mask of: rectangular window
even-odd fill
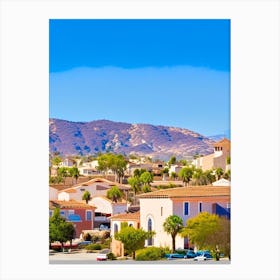
[[[53,213],[53,210],[50,210],[49,213],[49,217],[52,217]]]
[[[163,207],[161,207],[161,216],[163,216]]]
[[[199,202],[198,207],[198,212],[201,213],[202,211],[202,202]]]
[[[68,210],[68,214],[71,215],[75,214],[74,213],[74,210]]]
[[[184,215],[189,215],[189,202],[184,202]]]
[[[91,221],[92,219],[92,211],[86,211],[86,219],[87,221]]]
[[[60,215],[63,217],[65,217],[65,211],[60,211]]]

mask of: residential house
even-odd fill
[[[84,176],[91,176],[99,173],[98,168],[98,160],[94,160],[90,162],[84,162],[80,165],[78,167],[79,173]]]
[[[219,167],[225,171],[230,168],[229,167],[227,162],[227,158],[230,157],[230,140],[229,140],[225,138],[221,140],[215,143],[214,142],[213,149],[214,149],[213,153],[202,157],[199,157],[193,161],[193,163],[196,168],[200,168],[204,171],[206,170],[215,169]]]
[[[74,167],[76,164],[75,160],[74,160],[70,158],[66,158],[61,162],[59,163],[59,167]]]
[[[111,247],[112,252],[118,257],[123,257],[124,255],[124,245],[119,241],[114,238],[115,234],[121,229],[121,223],[125,222],[130,226],[135,228],[138,229],[140,228],[140,211],[132,213],[127,213],[119,214],[115,215],[110,218],[111,222],[111,234],[112,238]]]
[[[230,218],[230,187],[226,186],[222,187],[208,186],[194,186],[192,187],[182,187],[170,189],[166,189],[143,194],[139,195],[140,205],[140,224],[143,229],[147,231],[155,231],[156,235],[152,238],[146,241],[146,246],[164,246],[172,247],[172,237],[164,231],[163,224],[167,217],[171,215],[177,215],[182,218],[184,226],[190,218],[197,216],[200,212],[207,212]],[[178,235],[176,238],[176,248],[188,248],[189,242],[187,238],[183,238]]]
[[[171,178],[171,175],[174,171],[177,175],[179,172],[182,168],[182,166],[176,164],[172,164],[169,169],[169,175]]]
[[[92,205],[87,204],[84,202],[77,201],[73,200],[67,201],[49,200],[49,216],[51,217],[53,214],[55,208],[59,208],[60,210],[60,215],[66,218],[66,220],[73,223],[76,231],[76,237],[79,237],[83,230],[92,230],[94,225],[95,213],[95,211],[96,207]]]
[[[72,187],[61,190],[58,195],[58,200],[63,200],[68,201],[72,199],[75,200],[81,201],[84,193],[86,191],[90,192],[90,193],[92,197],[97,196],[106,196],[107,192],[112,186],[116,186],[121,190],[122,190],[126,192],[131,188],[124,185],[120,184],[116,182],[113,182],[103,178],[95,178],[83,183],[75,185]]]
[[[95,214],[95,219],[94,228],[99,228],[101,225],[110,227],[110,217],[117,214],[124,213],[126,212],[128,208],[128,204],[126,200],[123,200],[119,202],[114,202],[106,197],[104,196],[97,196],[99,197],[94,197],[87,203],[96,207]]]

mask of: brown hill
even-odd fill
[[[198,133],[185,129],[173,127],[151,125],[149,124],[133,124],[109,121],[107,120],[100,120],[89,122],[72,122],[64,120],[54,119],[49,119],[49,137],[50,153],[59,152],[63,155],[79,155],[96,154],[100,152],[106,152],[121,153],[127,155],[132,154],[145,155],[153,158],[166,159],[173,155],[179,158],[190,156],[197,154],[210,154],[213,150],[212,145],[214,141],[205,137]]]

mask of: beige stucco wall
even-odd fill
[[[199,202],[202,202],[202,212],[213,213],[213,203],[218,203],[225,208],[228,202],[229,204],[229,198],[219,198],[215,199],[211,198],[203,198],[200,200],[196,198],[190,199],[186,199],[180,198],[176,199],[162,198],[150,198],[148,199],[140,199],[140,223],[142,228],[147,231],[148,229],[148,218],[151,217],[153,224],[152,231],[153,229],[156,233],[153,239],[153,246],[160,246],[172,248],[172,240],[171,236],[164,232],[163,228],[163,224],[166,218],[171,215],[177,215],[183,219],[183,225],[185,226],[188,219],[192,218],[199,214]],[[178,234],[176,238],[176,249],[184,249],[184,239]],[[189,202],[189,215],[184,215],[184,202]],[[161,207],[163,207],[162,216],[161,213]]]
[[[162,246],[172,247],[172,241],[171,236],[164,232],[163,228],[163,224],[165,220],[168,216],[172,215],[173,207],[173,202],[169,199],[160,199],[154,198],[156,199],[140,199],[140,224],[143,229],[147,231],[148,229],[148,219],[151,218],[152,220],[152,229],[157,233],[153,238],[153,245],[158,247]],[[162,214],[161,211],[161,206],[162,208]],[[147,241],[146,244],[147,246]]]
[[[49,187],[49,200],[57,200],[58,198],[58,190],[52,187]]]

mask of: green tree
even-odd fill
[[[172,251],[174,252],[176,247],[175,245],[175,241],[177,234],[181,232],[183,227],[183,221],[179,216],[175,215],[170,215],[172,216],[167,217],[164,223],[163,224],[164,231],[171,235],[172,239]]]
[[[107,191],[107,197],[113,201],[114,202],[118,202],[123,197],[123,193],[121,191],[117,186],[113,186],[110,190]]]
[[[223,178],[227,179],[228,180],[232,179],[231,178],[231,170],[230,169],[228,170],[224,173]]]
[[[172,172],[171,175],[171,179],[175,180],[178,176],[176,172]]]
[[[135,252],[136,250],[144,248],[145,242],[146,239],[151,238],[154,234],[154,232],[147,232],[142,229],[135,229],[135,228],[126,226],[122,228],[119,232],[115,234],[115,239],[121,241],[124,245],[125,250],[130,254],[132,254],[133,258],[134,260],[135,258]]]
[[[134,204],[136,204],[136,195],[141,189],[140,187],[141,183],[139,177],[133,176],[135,177],[132,177],[128,178],[128,183],[131,187],[134,193]]]
[[[172,156],[168,162],[169,167],[174,164],[176,163],[176,157],[174,156]]]
[[[203,176],[203,172],[201,168],[196,168],[198,169],[195,169],[193,173],[192,178],[196,186],[197,185],[201,185],[203,181],[204,177]]]
[[[73,224],[68,222],[67,222],[65,218],[61,217],[59,208],[56,208],[52,217],[50,217],[49,222],[49,242],[58,241],[60,242],[63,250],[64,252],[64,244],[66,241],[70,241],[72,245],[72,239],[74,238],[75,234],[75,229]]]
[[[206,184],[212,184],[215,180],[215,175],[213,174],[213,170],[208,170],[204,171],[204,176],[206,180]]]
[[[228,165],[231,164],[231,157],[229,156],[227,156],[226,161],[227,166]]]
[[[185,166],[189,165],[188,164],[187,160],[183,159],[182,158],[179,162],[181,165]]]
[[[127,167],[127,162],[124,157],[123,155],[112,155],[111,164],[111,166],[109,166],[112,170],[113,171],[114,171],[117,176],[117,180],[120,184],[122,178],[124,177],[124,173]]]
[[[142,188],[142,189],[144,193],[151,192],[151,187],[148,185],[144,185]]]
[[[226,255],[230,256],[230,221],[225,218],[221,218],[217,215],[206,212],[203,212],[195,217],[191,218],[187,221],[186,227],[184,229],[181,234],[184,237],[188,237],[192,243],[196,245],[200,249],[206,249],[214,251],[218,246]]]
[[[64,167],[59,168],[57,170],[58,176],[59,178],[59,176],[63,178],[63,181],[65,185],[65,180],[68,175],[69,175],[68,168]]]
[[[52,165],[57,166],[62,162],[62,160],[60,156],[54,156],[51,161]]]
[[[184,184],[189,184],[190,181],[192,177],[193,173],[193,168],[189,167],[185,167],[183,168],[179,171],[178,176],[183,180]]]
[[[83,193],[82,200],[85,200],[86,202],[87,205],[89,203],[87,202],[91,199],[91,195],[89,191],[86,191]]]
[[[221,179],[222,175],[224,174],[224,170],[222,168],[218,167],[215,171],[216,177],[217,175],[217,180]]]
[[[151,182],[153,182],[153,176],[150,172],[146,171],[145,172],[141,174],[140,178],[140,182],[145,185],[150,185]]]
[[[75,178],[75,181],[77,185],[77,181],[80,175],[79,171],[77,167],[73,167],[69,169],[69,173],[72,178]],[[73,185],[73,182],[72,183]]]
[[[125,169],[126,171],[127,162],[124,157],[123,155],[116,155],[109,153],[101,155],[100,155],[97,160],[98,160],[98,170],[101,171],[105,172],[106,176],[109,169],[110,169],[114,172],[116,176],[116,181],[117,179],[119,183],[121,180],[121,179],[124,175]]]

